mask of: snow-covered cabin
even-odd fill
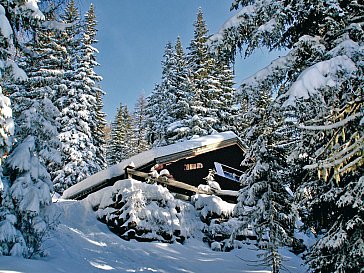
[[[130,166],[139,171],[149,173],[154,170],[161,174],[167,170],[172,178],[174,179],[196,187],[201,184],[207,184],[205,179],[208,175],[210,170],[215,170],[216,174],[215,179],[219,184],[222,190],[238,190],[240,187],[239,179],[243,172],[240,165],[244,155],[245,147],[237,135],[230,131],[201,137],[193,138],[189,140],[162,147],[158,147],[141,153],[112,166],[89,177],[66,190],[63,194],[63,198],[72,199],[80,199],[84,198],[89,194],[97,191],[104,187],[113,185],[117,181],[127,178],[126,168]]]

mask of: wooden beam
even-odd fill
[[[207,192],[200,189],[196,187],[190,185],[183,182],[177,181],[164,176],[159,176],[158,178],[154,178],[150,176],[150,174],[138,171],[128,168],[127,171],[128,175],[132,175],[146,179],[150,179],[163,184],[179,188],[193,192],[203,194],[207,194],[209,195],[214,194],[220,196],[227,196],[236,197],[238,196],[238,192],[234,191],[215,191]]]
[[[154,178],[150,176],[150,174],[134,170],[135,169],[127,169],[128,174],[140,177],[146,179],[151,179],[157,182],[167,185],[175,187],[194,192],[208,194],[208,193],[195,187],[185,183],[171,179],[167,177],[163,176],[159,176],[158,178]]]

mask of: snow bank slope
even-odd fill
[[[247,265],[240,257],[246,260],[256,260],[256,251],[252,251],[253,245],[248,247],[228,253],[214,252],[201,242],[193,239],[188,240],[186,244],[144,243],[132,241],[124,241],[109,231],[105,225],[96,220],[96,216],[87,200],[80,201],[67,201],[57,203],[63,214],[60,225],[53,238],[47,241],[45,246],[49,248],[49,256],[41,260],[27,260],[11,257],[0,257],[0,273],[11,273],[19,272],[34,273],[58,273],[65,272],[70,273],[129,272],[160,272],[164,273],[183,272],[210,272],[225,272],[229,273],[238,272],[269,272],[266,268]],[[305,268],[299,266],[301,260],[288,253],[290,260],[287,264],[291,272],[305,272]]]

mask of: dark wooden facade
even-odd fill
[[[240,164],[242,161],[244,153],[242,149],[237,145],[230,145],[232,146],[225,147],[200,154],[196,156],[178,160],[177,161],[161,163],[163,168],[168,170],[171,175],[175,180],[184,182],[197,187],[201,184],[206,184],[205,178],[207,177],[210,169],[215,169],[214,163],[217,162],[242,171]],[[240,183],[215,174],[215,180],[219,183],[222,190],[240,190]],[[138,169],[143,172],[149,172],[151,168],[152,164],[147,164],[149,165]],[[194,164],[200,168],[186,170],[186,166],[193,166]],[[179,190],[175,189],[177,192],[181,192]]]
[[[132,174],[133,178],[141,181],[145,181],[145,175],[151,172],[151,168],[157,164],[160,166],[159,172],[163,169],[167,169],[171,175],[172,179],[192,186],[197,187],[201,184],[207,184],[205,179],[208,175],[210,170],[218,170],[215,179],[219,184],[222,190],[229,190],[236,191],[240,189],[239,177],[245,171],[240,166],[245,151],[245,147],[239,138],[233,132],[226,132],[218,135],[202,137],[196,140],[189,140],[184,143],[178,143],[163,147],[159,147],[152,150],[141,153],[123,161],[84,180],[64,192],[63,197],[70,199],[83,199],[89,194],[108,186],[112,186],[116,181],[128,178],[128,174],[125,169],[133,162],[136,162],[134,170],[143,173],[142,178]],[[179,193],[190,196],[194,191],[188,192],[182,188],[169,188],[173,192]],[[170,183],[167,187],[172,187]]]

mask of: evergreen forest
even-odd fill
[[[286,248],[301,257],[311,272],[364,273],[364,2],[360,0],[316,0],[312,1],[254,0],[232,0],[231,10],[235,15],[228,19],[217,33],[209,33],[202,8],[197,11],[192,40],[185,44],[180,36],[165,45],[161,63],[162,73],[159,81],[147,95],[141,94],[132,110],[125,102],[121,94],[120,104],[111,123],[107,123],[103,100],[102,78],[97,72],[97,21],[94,5],[90,5],[86,13],[81,14],[76,0],[0,0],[0,256],[19,256],[27,259],[46,256],[42,245],[46,237],[55,230],[59,221],[52,196],[61,196],[65,190],[96,173],[144,151],[212,134],[233,131],[247,147],[241,164],[246,170],[241,177],[238,198],[231,215],[235,222],[226,219],[205,232],[210,236],[229,225],[230,233],[219,250],[228,252],[238,247],[237,243],[248,230],[256,234],[256,245],[265,251],[256,258],[264,265],[269,265],[273,273],[284,272],[284,257],[279,249]],[[234,65],[239,54],[248,57],[262,48],[283,51],[281,56],[259,71],[251,71],[251,76],[239,83],[235,82]],[[122,201],[131,207],[137,207],[142,197],[136,195]],[[302,233],[315,239],[309,246],[301,238]],[[212,172],[207,179],[213,183]]]

